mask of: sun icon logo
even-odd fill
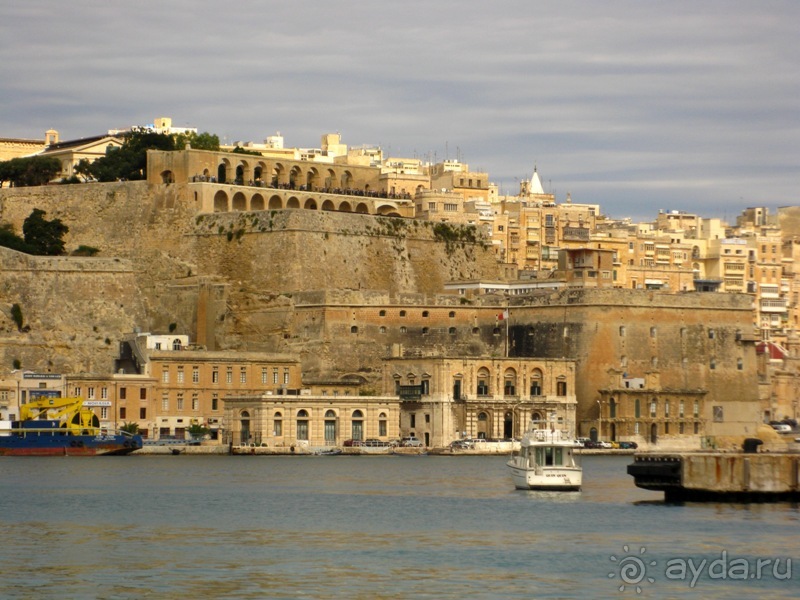
[[[647,566],[656,566],[657,562],[654,560],[647,562],[642,558],[639,557],[646,552],[646,547],[640,547],[639,552],[639,556],[629,554],[629,547],[624,545],[623,550],[627,555],[620,558],[614,555],[609,556],[611,561],[618,564],[618,571],[609,573],[608,576],[611,580],[618,575],[622,583],[618,586],[619,591],[625,592],[626,585],[635,586],[636,594],[641,594],[642,590],[641,583],[645,580],[652,584],[656,579],[647,576]]]

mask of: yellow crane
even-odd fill
[[[24,421],[33,420],[42,420],[46,419],[57,420],[61,422],[60,426],[75,435],[97,435],[100,431],[99,420],[92,410],[83,406],[84,399],[80,397],[52,398],[40,397],[25,404],[20,407],[20,420]]]

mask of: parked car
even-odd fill
[[[400,445],[404,447],[422,447],[423,445],[421,440],[413,436],[402,437]]]
[[[589,439],[589,440],[584,441],[583,447],[589,449],[593,449],[602,448],[601,443],[597,441],[593,441]]]
[[[792,428],[789,424],[781,423],[773,423],[775,424],[771,424],[772,428],[776,431],[780,433],[792,432]]]
[[[622,449],[634,449],[638,448],[638,444],[636,442],[630,441],[620,441],[619,444],[619,448]]]

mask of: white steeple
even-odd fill
[[[534,166],[534,169],[530,184],[529,191],[530,194],[543,194],[545,193],[542,186],[541,181],[538,174],[536,166]]]

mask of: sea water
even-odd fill
[[[660,493],[638,490],[625,470],[631,456],[585,456],[582,492],[529,492],[515,490],[502,456],[249,457],[180,455],[77,458],[0,458],[0,598],[31,598],[321,598],[622,598],[626,597],[795,598],[800,594],[800,509],[794,504],[667,504]]]

